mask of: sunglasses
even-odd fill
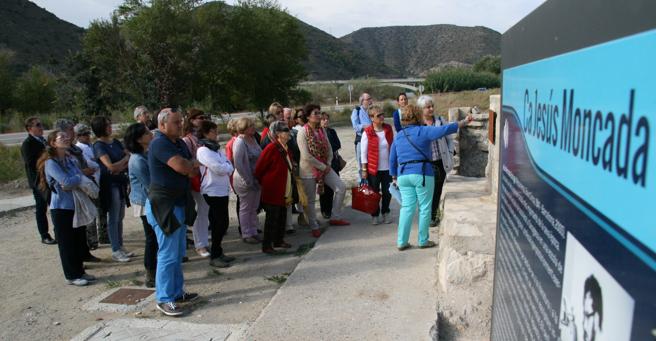
[[[43,127],[42,123],[38,122],[38,123],[33,124],[33,128],[34,127],[40,128]]]

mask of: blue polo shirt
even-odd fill
[[[185,143],[180,138],[173,142],[165,134],[157,134],[150,144],[148,154],[148,162],[150,173],[150,180],[151,184],[156,184],[160,186],[172,189],[190,189],[190,181],[188,176],[181,174],[177,172],[166,164],[174,156],[179,155],[186,159],[191,159],[191,155]]]

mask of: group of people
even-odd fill
[[[218,127],[202,110],[193,109],[183,112],[176,108],[163,108],[153,122],[146,106],[137,107],[134,112],[135,123],[127,127],[122,142],[113,137],[112,121],[104,116],[93,117],[89,126],[66,119],[55,121],[55,129],[44,139],[42,122],[36,117],[27,118],[25,128],[29,134],[22,147],[28,180],[36,201],[36,224],[44,244],[57,244],[65,278],[70,285],[83,286],[97,279],[84,271],[83,263],[101,261],[90,253],[101,243],[111,243],[113,261],[128,263],[135,255],[123,246],[123,222],[126,207],[141,220],[145,236],[144,265],[146,272],[146,286],[156,288],[157,308],[166,315],[177,316],[184,312],[178,303],[196,300],[199,295],[184,291],[182,263],[186,256],[187,226],[191,227],[196,252],[214,267],[229,267],[236,258],[225,254],[221,244],[229,226],[229,196],[231,191],[236,195],[239,232],[244,243],[261,245],[262,253],[273,254],[292,247],[284,238],[295,231],[291,216],[298,212],[298,224],[309,226],[315,239],[322,234],[314,205],[319,194],[321,213],[329,225],[342,226],[351,224],[342,217],[346,187],[339,175],[346,163],[339,154],[341,143],[334,129],[330,128],[330,116],[314,103],[295,110],[273,102],[269,108],[264,130],[258,134],[254,119],[245,117],[230,120],[226,126],[231,138],[221,150]],[[452,166],[453,144],[449,136],[472,119],[450,124],[434,117],[432,98],[420,96],[417,106],[408,103],[405,93],[398,96],[399,109],[394,114],[396,137],[381,108],[365,93],[351,115],[361,179],[382,195],[381,207],[372,216],[372,224],[392,223],[390,212],[390,185],[397,186],[402,196],[397,248],[407,250],[411,222],[418,203],[419,207],[419,248],[435,246],[428,238],[428,224],[437,222],[436,209],[445,175]],[[49,234],[46,213],[49,207],[56,240]],[[259,226],[258,212],[265,211],[264,227]]]

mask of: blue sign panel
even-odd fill
[[[492,333],[492,340],[656,340],[656,137],[653,130],[656,124],[656,29],[651,29],[579,47],[568,51],[503,66],[501,158]]]

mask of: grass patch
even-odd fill
[[[120,281],[108,280],[105,284],[105,285],[107,288],[108,289],[112,289],[124,286],[122,282]]]
[[[435,106],[435,112],[446,117],[448,116],[448,109],[454,107],[472,107],[476,105],[482,110],[489,108],[489,99],[490,95],[495,95],[500,94],[500,89],[491,89],[483,91],[477,91],[475,90],[471,91],[449,92],[434,94],[432,95]]]
[[[265,279],[276,283],[278,284],[282,284],[286,281],[288,277],[291,273],[286,272],[278,275],[276,275],[269,277],[265,277]]]
[[[0,183],[4,183],[12,181],[21,178],[25,177],[25,172],[20,150],[20,146],[5,146],[0,143],[0,160],[2,160],[2,167],[0,167]]]
[[[304,256],[306,254],[315,246],[315,242],[313,242],[311,243],[303,244],[299,246],[297,250],[295,251],[294,255],[298,257]]]

